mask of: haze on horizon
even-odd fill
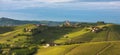
[[[116,23],[120,23],[120,0],[98,0],[100,1],[96,0],[0,0],[0,17],[8,17],[13,19],[24,20],[43,20],[58,21],[62,21],[67,20],[74,21],[87,22],[91,22],[102,21]]]

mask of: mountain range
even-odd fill
[[[35,21],[23,20],[17,20],[9,18],[3,17],[1,17],[0,20],[0,26],[13,26],[26,24],[45,24],[51,26],[56,26],[62,24],[63,22],[50,21]]]

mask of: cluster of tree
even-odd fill
[[[41,29],[40,28],[36,28],[31,30],[32,34],[33,35],[41,33]]]
[[[19,45],[15,45],[5,44],[0,44],[0,54],[5,55],[33,55],[37,50],[37,46],[31,46],[33,45],[27,46],[26,47],[22,45],[17,46]]]
[[[32,35],[35,35],[41,33],[43,31],[48,29],[48,26],[41,26],[33,29],[31,29]]]
[[[14,27],[4,26],[0,26],[0,34],[6,33],[7,32],[15,30],[14,29]]]
[[[103,21],[99,21],[98,20],[97,25],[104,25],[106,23]]]
[[[37,49],[37,47],[29,47],[27,48],[17,49],[13,49],[11,53],[11,54],[18,55],[34,55],[32,54],[36,53]]]
[[[29,34],[17,34],[19,35],[15,35],[18,36],[32,36]]]

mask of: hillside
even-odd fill
[[[34,24],[25,24],[27,25],[13,26],[1,26],[0,28],[2,28],[0,32],[1,32],[0,37],[0,47],[1,49],[0,54],[8,54],[13,55],[11,54],[20,55],[34,55],[32,54],[41,55],[118,55],[120,54],[119,52],[120,48],[119,44],[120,36],[120,25],[112,24],[106,24],[98,25],[88,24],[80,25],[80,27],[67,27],[49,26],[38,26]],[[98,28],[99,31],[97,32],[91,32],[92,28]],[[54,44],[51,46],[46,46],[46,44],[52,44],[50,43]],[[97,27],[94,27],[95,26]],[[57,45],[54,45],[55,44]]]
[[[3,26],[1,27],[0,28],[0,34],[1,34],[12,31],[14,30],[14,27]]]
[[[39,49],[37,54],[35,55],[49,55],[47,54],[52,55],[119,55],[120,53],[119,54],[120,48],[120,43],[119,45],[120,42],[118,41],[116,42],[93,42],[81,44],[76,44],[70,45],[58,46],[46,48],[41,48]]]
[[[56,40],[55,42],[58,43],[66,43],[69,45],[62,45],[53,47],[43,48],[39,47],[41,48],[39,49],[37,54],[35,55],[49,55],[47,54],[54,55],[118,55],[120,54],[119,52],[120,48],[119,50],[120,46],[119,45],[120,32],[119,34],[120,30],[120,28],[119,30],[120,26],[118,25],[114,25],[112,24],[108,25],[110,24],[104,26],[107,26],[105,27],[109,27],[108,28],[100,32],[96,33],[91,32],[87,31],[85,33],[85,29],[75,32],[74,32],[67,34],[68,38],[68,39],[67,39],[63,37],[60,37],[62,38]],[[69,41],[69,39],[72,40],[73,41]],[[100,27],[102,27],[101,25]],[[52,52],[54,53],[51,53]]]

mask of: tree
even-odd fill
[[[104,25],[105,24],[104,21],[99,21],[98,20],[97,25]]]

